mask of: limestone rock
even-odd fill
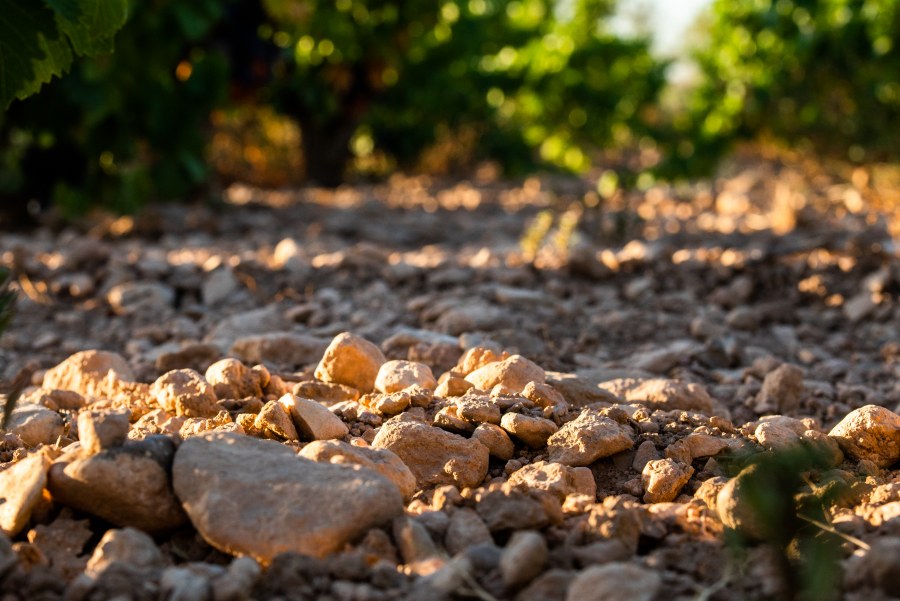
[[[127,527],[122,529],[110,529],[103,536],[89,559],[85,573],[92,578],[96,578],[108,568],[116,564],[125,565],[143,569],[162,569],[164,562],[162,554],[152,538],[148,534],[133,528]]]
[[[316,440],[306,445],[300,452],[300,456],[318,462],[327,462],[339,464],[355,464],[372,470],[378,473],[395,484],[400,491],[404,499],[410,499],[416,491],[416,480],[414,475],[398,456],[389,450],[355,446],[342,441],[332,440]]]
[[[472,434],[471,438],[478,441],[488,448],[490,455],[502,460],[506,461],[512,458],[515,451],[515,447],[506,432],[499,426],[489,423],[483,423],[478,425]]]
[[[690,479],[694,472],[692,466],[683,464],[672,459],[666,458],[647,462],[642,471],[641,482],[645,492],[643,500],[648,503],[656,503],[674,501],[681,489]]]
[[[121,446],[126,441],[129,431],[129,420],[130,414],[126,411],[97,411],[85,410],[80,412],[77,419],[79,440],[86,453],[95,454],[105,449]]]
[[[275,437],[281,440],[295,441],[299,440],[299,435],[289,410],[284,404],[278,401],[268,401],[262,408],[255,418],[253,426],[260,431],[271,433],[266,437]]]
[[[272,332],[238,338],[230,348],[229,353],[243,361],[250,363],[266,363],[285,369],[296,369],[315,362],[321,357],[329,341],[314,336],[284,332]]]
[[[314,400],[329,406],[346,401],[358,401],[361,395],[357,389],[339,384],[322,382],[311,380],[305,380],[295,384],[291,390],[294,395],[304,398]]]
[[[753,464],[744,469],[722,486],[716,497],[715,505],[717,514],[724,526],[742,533],[746,537],[757,540],[764,540],[771,526],[764,523],[758,514],[757,510],[747,496],[747,490],[753,487],[759,487],[761,480],[759,471],[762,467],[758,464]]]
[[[315,401],[301,398],[289,393],[277,400],[289,413],[300,435],[306,439],[316,440],[337,439],[343,438],[349,433],[349,429],[344,422],[327,408]]]
[[[584,409],[577,418],[567,423],[547,440],[550,461],[573,466],[586,466],[601,458],[610,456],[631,448],[633,444],[633,434],[630,428],[600,414],[600,412],[592,409]]]
[[[859,460],[866,459],[872,461],[878,466],[883,468],[892,465],[900,459],[900,416],[885,408],[874,405],[866,405],[849,413],[829,432],[829,436],[836,439],[842,450],[849,455]]]
[[[213,388],[217,399],[241,399],[247,397],[261,397],[263,393],[259,375],[235,358],[225,358],[209,366],[205,373],[205,379]]]
[[[566,601],[651,601],[662,587],[662,580],[655,571],[629,563],[614,562],[598,566],[591,567],[581,572],[573,579],[565,597]]]
[[[428,366],[421,363],[402,360],[392,360],[382,364],[377,373],[374,386],[377,391],[384,393],[391,393],[400,391],[414,385],[422,386],[424,388],[432,390],[436,389],[437,383],[431,370]]]
[[[380,349],[372,343],[347,331],[335,337],[326,349],[322,358],[315,370],[315,377],[321,381],[343,384],[357,389],[365,393],[373,390],[378,372],[386,360]]]
[[[547,525],[549,518],[542,503],[528,494],[515,490],[492,490],[482,495],[476,505],[476,510],[491,532],[511,530],[539,529]]]
[[[455,403],[456,407],[456,414],[463,419],[476,424],[488,423],[493,424],[500,424],[501,418],[501,411],[499,406],[488,397],[482,396],[465,395],[456,399]]]
[[[73,354],[61,363],[46,372],[43,379],[42,388],[74,391],[85,397],[106,397],[115,386],[115,380],[133,382],[135,378],[133,371],[125,359],[114,353],[96,350],[88,350]]]
[[[501,384],[512,392],[521,392],[529,382],[545,382],[545,371],[531,361],[519,355],[513,355],[504,360],[489,363],[468,374],[465,379],[472,383],[479,390],[489,391],[497,385]]]
[[[160,377],[151,385],[150,392],[156,399],[160,407],[177,416],[194,417],[212,417],[218,413],[219,407],[216,403],[217,397],[213,387],[197,372],[191,369],[179,369],[168,372]]]
[[[548,548],[545,540],[539,533],[532,531],[518,531],[513,534],[503,551],[500,560],[500,571],[504,585],[509,589],[516,589],[528,584],[541,572],[548,559]]]
[[[777,411],[781,413],[791,413],[797,410],[801,401],[804,387],[802,370],[798,367],[790,364],[783,364],[765,376],[761,389],[756,398],[755,406],[758,412],[770,412]]]
[[[222,267],[211,272],[206,276],[201,288],[201,297],[204,304],[209,305],[217,305],[223,302],[237,290],[239,289],[239,283],[232,270],[227,267]]]
[[[106,297],[113,310],[120,315],[131,315],[143,313],[159,312],[165,308],[171,308],[175,299],[175,292],[171,287],[157,282],[127,282],[115,286],[109,290]]]
[[[562,395],[570,407],[577,408],[600,402],[611,403],[616,403],[620,401],[619,397],[604,388],[599,387],[598,383],[593,379],[576,374],[571,374],[555,372],[546,372],[547,383]]]
[[[370,529],[389,521],[403,512],[401,495],[394,484],[373,471],[361,467],[320,463],[297,457],[294,451],[276,442],[260,440],[238,434],[216,433],[189,438],[178,448],[173,467],[174,488],[195,527],[210,544],[228,553],[250,555],[263,563],[269,563],[277,554],[290,551],[321,557],[338,550]]]
[[[43,406],[53,411],[67,410],[72,411],[76,411],[84,407],[86,403],[86,399],[75,391],[52,389],[38,388],[22,394],[17,405],[21,407],[30,404]]]
[[[450,555],[456,555],[469,547],[484,543],[493,543],[493,539],[486,525],[477,512],[469,508],[459,508],[451,514],[445,537],[445,545]]]
[[[712,415],[713,407],[713,400],[702,385],[661,378],[640,379],[628,378],[620,378],[601,383],[600,387],[609,391],[629,403],[636,403],[641,404],[651,409],[656,409],[665,411],[680,410],[694,411],[708,415]]]
[[[541,448],[546,446],[548,438],[559,430],[557,426],[553,421],[542,418],[536,418],[517,413],[505,413],[501,420],[501,427],[506,431],[522,441],[528,446],[532,448]]]
[[[59,437],[63,435],[65,428],[64,420],[57,412],[40,405],[23,405],[13,410],[11,414],[8,427],[10,432],[18,436],[26,446],[33,447],[40,445],[53,445]]]
[[[596,483],[590,470],[583,467],[572,467],[558,463],[538,461],[527,465],[510,474],[508,482],[510,486],[524,486],[529,488],[547,491],[562,499],[570,494],[577,493],[585,495],[593,499],[596,495],[597,490]]]
[[[384,422],[372,443],[374,448],[386,448],[398,455],[414,474],[419,488],[435,485],[452,484],[462,488],[479,486],[487,474],[489,453],[487,448],[476,440],[468,439],[405,417],[400,416]]]
[[[15,536],[28,522],[35,507],[40,499],[47,480],[47,471],[50,466],[50,461],[44,452],[37,452],[18,462],[11,467],[0,473],[0,532],[8,536]]]
[[[57,461],[50,469],[47,487],[56,502],[97,516],[119,526],[130,526],[152,533],[164,532],[178,527],[185,522],[185,515],[172,492],[168,471],[174,452],[174,445],[167,436],[151,436],[141,441],[130,441],[120,447],[111,448],[90,456]]]

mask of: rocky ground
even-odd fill
[[[339,190],[268,193],[234,186],[220,207],[157,206],[136,219],[93,216],[73,225],[53,224],[0,237],[0,259],[15,272],[21,294],[18,317],[0,344],[7,379],[23,368],[32,376],[0,445],[0,599],[326,599],[340,601],[463,599],[538,601],[713,599],[887,599],[900,597],[900,255],[885,217],[868,210],[860,189],[847,182],[798,183],[796,176],[767,164],[745,167],[710,187],[675,192],[661,188],[605,203],[579,183],[532,178],[522,183],[439,183],[416,177]]]

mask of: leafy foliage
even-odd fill
[[[25,2],[18,0],[0,0],[0,107],[5,108],[16,98],[22,99],[36,92],[53,78],[60,76],[70,68],[74,55],[93,56],[112,51],[112,37],[126,21],[128,0],[33,0]]]

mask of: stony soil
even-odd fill
[[[805,187],[770,165],[755,165],[677,201],[663,189],[582,211],[569,201],[597,198],[576,182],[530,179],[522,184],[448,183],[399,178],[383,185],[277,194],[233,187],[220,207],[157,206],[137,219],[94,216],[74,226],[53,224],[0,237],[0,260],[16,270],[21,296],[18,317],[0,344],[6,379],[25,367],[34,372],[0,448],[0,599],[324,599],[348,601],[403,599],[627,600],[816,598],[885,599],[900,597],[900,258],[882,217],[868,211],[852,184],[824,180]]]

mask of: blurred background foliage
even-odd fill
[[[489,159],[509,177],[542,168],[598,176],[598,192],[604,196],[622,185],[709,175],[737,141],[762,139],[849,164],[900,161],[896,132],[900,126],[900,14],[896,0],[715,0],[695,28],[689,44],[696,68],[692,78],[667,79],[668,61],[653,54],[647,35],[626,36],[610,25],[617,6],[613,0],[447,0],[440,2],[365,0],[130,0],[127,22],[116,37],[114,53],[77,59],[68,74],[28,99],[15,101],[0,117],[0,200],[6,208],[53,203],[73,215],[95,204],[130,212],[148,200],[194,199],[234,180],[275,187],[310,181],[330,186],[362,177],[379,177],[398,169],[460,175]]]

